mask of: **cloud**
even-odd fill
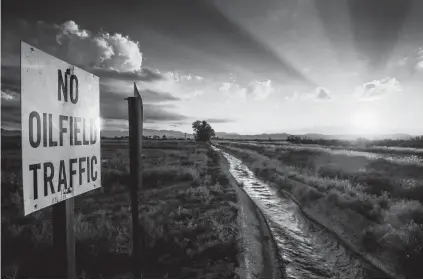
[[[58,33],[56,37],[57,42],[62,46],[61,50],[74,64],[86,66],[91,68],[96,66],[102,68],[115,70],[123,72],[130,72],[140,70],[142,62],[142,54],[139,48],[139,43],[131,40],[128,36],[124,36],[118,33],[112,34],[106,32],[102,32],[95,34],[87,30],[82,29],[73,21],[66,21],[58,27]]]
[[[311,100],[319,102],[324,102],[331,101],[333,98],[328,89],[327,89],[323,87],[317,87],[311,92],[299,93],[301,92],[295,91],[292,95],[284,97],[287,100],[294,100],[298,99],[307,100]]]
[[[247,88],[247,94],[251,96],[255,100],[265,100],[274,90],[271,83],[271,79],[266,81],[257,81],[250,83],[248,87]]]
[[[153,103],[169,101],[173,101],[182,100],[178,97],[176,97],[166,92],[158,92],[150,90],[146,89],[148,90],[142,90],[141,89],[140,94],[142,97],[144,102],[147,103]]]
[[[1,87],[2,91],[4,91],[8,90],[16,92],[20,92],[20,67],[14,66],[3,66],[2,64],[1,71]]]
[[[416,79],[417,81],[421,81],[421,75],[415,76],[414,75],[423,73],[423,47],[420,47],[411,51],[409,54],[398,58],[394,58],[389,62],[388,67],[389,71],[387,75],[393,76],[402,81],[412,78]]]
[[[332,100],[332,97],[328,89],[327,89],[323,87],[316,87],[313,91],[309,93],[305,93],[299,96],[303,99],[307,99],[319,102],[326,102]]]
[[[48,24],[41,22],[30,24],[21,20],[17,30],[9,30],[8,40],[5,44],[7,51],[1,55],[13,58],[12,62],[2,66],[2,114],[2,124],[14,124],[19,126],[20,118],[19,96],[20,92],[20,79],[19,56],[15,56],[19,51],[19,47],[16,42],[20,39],[61,59],[90,71],[101,77],[100,82],[100,116],[104,119],[126,120],[128,116],[127,103],[124,98],[132,94],[133,86],[132,81],[140,81],[144,82],[161,80],[165,77],[158,71],[145,68],[141,68],[142,64],[142,54],[139,48],[138,42],[133,41],[128,37],[118,33],[112,34],[105,32],[94,33],[82,28],[73,21],[68,21],[60,25]],[[145,89],[140,91],[145,103],[144,110],[145,122],[157,122],[162,121],[171,122],[185,120],[185,116],[169,110],[169,105],[157,104],[163,102],[181,100],[169,93]],[[186,75],[181,78],[188,80],[193,79],[193,75]],[[12,32],[19,33],[11,37]]]
[[[100,82],[100,90],[101,98],[105,97],[106,99],[108,95],[116,95],[121,98],[125,98],[129,96],[133,96],[133,83],[128,83],[127,81],[113,80],[105,80]],[[139,91],[144,103],[156,103],[170,101],[177,101],[182,99],[173,95],[167,92],[163,92],[154,90],[147,88],[138,87]]]
[[[92,32],[81,27],[75,22],[71,20],[58,25],[56,24],[50,24],[40,21],[34,23],[30,23],[24,20],[16,20],[16,22],[11,22],[4,31],[6,39],[1,48],[6,47],[2,51],[2,57],[7,57],[8,63],[18,66],[19,62],[19,41],[22,40],[42,50],[70,63],[85,69],[89,71],[94,68],[99,68],[113,70],[112,73],[137,72],[141,70],[143,56],[139,47],[139,43],[119,33],[97,32]]]
[[[145,122],[149,123],[166,121],[171,122],[185,120],[187,119],[187,117],[183,115],[165,110],[164,108],[158,105],[154,105],[150,104],[150,105],[145,107],[144,110]]]
[[[89,71],[102,78],[106,78],[122,80],[133,81],[147,81],[145,82],[160,80],[164,78],[158,71],[154,71],[150,69],[146,68],[139,69],[131,72],[123,72],[113,69],[108,69],[95,67]]]
[[[129,128],[129,124],[127,120],[123,120],[119,119],[118,120],[112,119],[102,119],[101,128],[103,130],[123,131],[127,131]]]
[[[319,88],[318,87],[317,92],[316,98],[320,100],[330,100],[333,98],[328,94],[330,93],[326,90],[328,89],[323,88]]]
[[[207,122],[212,124],[213,123],[225,123],[234,122],[234,120],[225,118],[209,118],[211,119],[206,119]]]
[[[174,82],[178,83],[186,81],[190,81],[194,80],[201,81],[203,78],[199,76],[195,76],[195,77],[190,74],[186,75],[179,73],[175,71],[170,71],[165,74],[165,75],[169,80],[173,80]]]
[[[229,93],[229,97],[231,98],[245,100],[245,99],[247,95],[247,90],[244,88],[243,88],[238,84],[234,82],[225,82],[217,89],[222,92]]]
[[[175,121],[184,120],[188,117],[168,110],[169,106],[170,105],[152,104],[168,100],[174,100],[175,97],[168,97],[171,95],[164,93],[158,93],[147,90],[146,91],[140,92],[144,100],[144,121],[147,122],[167,121],[171,122]],[[125,98],[127,95],[120,94],[113,92],[106,92],[101,95],[100,114],[103,119],[128,120],[128,104]]]
[[[219,87],[219,91],[228,91],[231,87],[231,83],[227,82],[225,82]]]
[[[21,117],[20,104],[20,95],[16,92],[9,90],[3,90],[2,88],[1,95],[1,127],[12,127],[15,129],[20,128]]]
[[[362,86],[357,86],[353,93],[353,94],[359,101],[368,102],[381,99],[390,94],[403,91],[399,82],[394,78],[385,78],[380,80],[375,80],[371,82],[363,84]]]
[[[204,92],[203,90],[197,90],[195,91],[194,92],[193,97],[199,96],[205,93]]]
[[[274,90],[271,83],[271,80],[264,81],[255,81],[248,84],[247,88],[242,87],[234,81],[228,82],[223,82],[217,89],[222,92],[226,92],[230,93],[230,97],[238,99],[245,99],[247,96],[252,98],[255,100],[265,100]]]
[[[19,94],[17,94],[17,93],[7,89],[6,88],[4,92],[2,89],[1,94],[1,99],[8,101],[19,100]]]
[[[419,49],[417,53],[417,62],[416,66],[417,70],[419,70],[423,71],[423,47],[419,48]]]
[[[300,96],[301,95],[297,92],[295,92],[291,95],[289,95],[285,96],[285,99],[288,100],[295,100],[299,98]]]

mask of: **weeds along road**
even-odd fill
[[[280,252],[286,271],[286,277],[292,278],[385,278],[385,274],[368,263],[344,246],[331,232],[309,220],[304,216],[299,208],[290,198],[282,196],[278,191],[257,178],[242,161],[231,155],[214,147],[215,150],[223,154],[230,164],[230,172],[241,185],[246,192],[263,212],[268,222]]]
[[[238,226],[237,220],[238,212],[237,195],[219,161],[220,157],[208,146],[189,141],[147,141],[143,141],[143,188],[139,192],[140,219],[146,238],[146,247],[143,251],[141,265],[145,278],[236,278],[238,273],[238,246],[237,242]],[[131,278],[131,221],[128,168],[129,164],[129,152],[127,139],[102,139],[102,187],[79,196],[75,197],[75,226],[77,278]],[[20,143],[20,139],[2,138],[2,201],[1,205],[2,215],[2,278],[49,278],[53,261],[52,242],[51,208],[44,209],[23,217],[22,179],[21,174],[21,151],[16,143]]]
[[[282,275],[285,266],[287,277],[384,277],[341,244],[336,237],[308,220],[291,200],[277,193],[274,188],[258,180],[243,163],[227,154],[228,164],[222,164],[222,157],[208,145],[187,141],[154,141],[148,140],[143,142],[143,189],[139,192],[140,214],[147,245],[143,255],[143,267],[146,278],[234,278],[243,274],[242,270],[246,268],[247,275],[270,278]],[[77,273],[80,278],[103,278],[130,277],[130,256],[131,224],[128,169],[129,153],[127,139],[101,139],[102,169],[102,188],[75,197],[75,224]],[[52,259],[52,240],[51,209],[44,209],[23,217],[21,161],[20,139],[5,136],[2,140],[2,205],[2,278],[48,278]],[[248,204],[248,196],[240,206],[239,188],[231,182],[234,176],[244,186],[244,190],[260,208],[259,213],[252,207],[240,207]],[[266,232],[260,213],[264,213],[284,263],[277,262],[272,235]],[[240,257],[239,238],[240,232],[247,236],[251,242],[242,248],[251,253]],[[398,172],[410,173],[410,167],[390,164]],[[413,189],[407,189],[404,195],[415,194]],[[384,169],[388,163],[378,162]],[[243,157],[245,164],[249,159]]]

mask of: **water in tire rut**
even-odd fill
[[[263,212],[268,222],[282,258],[285,264],[286,273],[288,278],[387,278],[384,274],[365,261],[345,247],[332,233],[307,219],[302,213],[298,206],[290,199],[282,195],[275,189],[258,179],[248,168],[242,161],[227,153],[215,148],[215,149],[223,154],[230,163],[230,171],[237,181],[243,184],[243,188]]]

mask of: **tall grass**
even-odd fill
[[[410,277],[423,276],[423,271],[418,264],[422,259],[423,231],[423,211],[422,198],[423,186],[422,181],[423,171],[421,167],[413,165],[400,165],[382,160],[371,160],[363,158],[341,157],[314,151],[261,145],[240,143],[220,143],[220,147],[246,162],[255,174],[264,179],[293,194],[304,206],[314,208],[318,204],[321,210],[337,218],[328,223],[333,224],[340,223],[347,229],[345,233],[359,237],[357,245],[376,256],[389,256],[381,258]],[[363,218],[353,220],[349,218],[357,215]],[[304,183],[305,185],[293,183],[289,179]],[[394,259],[394,263],[387,261]]]
[[[143,152],[143,187],[139,192],[141,231],[145,234],[142,266],[144,277],[157,278],[231,278],[235,277],[237,247],[236,243],[237,233],[236,217],[238,211],[234,192],[213,151],[207,146],[185,141],[149,141],[145,141]],[[132,235],[129,188],[129,162],[127,141],[107,141],[102,143],[102,188],[88,192],[75,198],[75,228],[77,273],[80,278],[103,278],[130,277],[130,256]],[[52,241],[51,208],[44,209],[25,217],[23,215],[22,182],[20,172],[20,150],[7,150],[2,153],[2,277],[51,277]]]

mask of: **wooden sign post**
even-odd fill
[[[143,123],[143,101],[134,82],[134,97],[128,97],[129,131],[129,145],[130,167],[130,179],[131,184],[130,188],[131,196],[131,207],[133,228],[132,268],[134,278],[142,278],[141,257],[141,249],[144,249],[144,230],[140,230],[138,202],[138,190],[142,188],[142,145]]]
[[[70,198],[57,204],[53,205],[53,214],[52,218],[53,230],[53,242],[55,261],[55,276],[59,278],[65,278],[76,279],[75,248],[74,221],[74,199]]]
[[[76,278],[75,262],[74,211],[73,197],[101,187],[100,123],[99,79],[98,77],[46,53],[26,43],[21,42],[21,120],[22,174],[24,201],[24,214],[27,215],[53,205],[53,242],[55,254],[54,268],[55,276],[59,278]]]

